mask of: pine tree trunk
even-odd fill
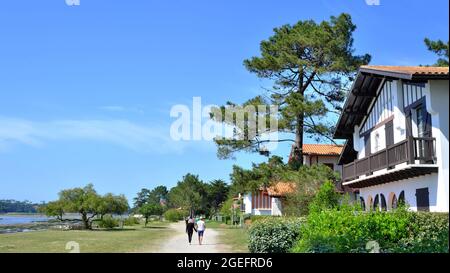
[[[294,154],[295,161],[296,161],[299,167],[304,165],[303,156],[303,122],[304,114],[302,113],[297,116],[297,121],[296,136]]]
[[[300,167],[303,166],[304,162],[303,157],[303,139],[304,129],[303,131],[304,123],[304,112],[302,112],[297,115],[296,125],[296,129],[295,133],[296,135],[295,144],[294,155],[294,159],[296,163],[296,167]],[[298,90],[297,92],[301,95],[302,103],[303,99],[305,90],[303,78],[304,77],[303,68],[299,67]]]

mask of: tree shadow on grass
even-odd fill
[[[136,228],[116,228],[112,229],[94,229],[90,231],[98,231],[115,232],[119,232],[132,231],[136,231]]]

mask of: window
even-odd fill
[[[260,191],[259,192],[252,194],[252,209],[271,209],[271,198],[266,191]]]
[[[429,211],[429,193],[428,188],[419,188],[421,189],[416,189],[416,193],[417,209],[419,211]]]
[[[379,196],[378,193],[375,197],[373,205],[373,210],[375,211],[379,210]]]
[[[381,209],[382,211],[386,211],[387,209],[387,205],[385,197],[383,194],[380,194],[381,202]]]
[[[324,163],[324,165],[328,167],[332,170],[334,170],[334,164],[332,163]]]
[[[395,194],[394,193],[391,201],[391,207],[392,209],[396,209],[398,206],[398,202],[397,198]]]
[[[398,206],[401,206],[406,204],[405,199],[405,195],[404,191],[400,191],[402,192],[399,194],[398,202]]]
[[[378,132],[375,134],[375,152],[378,152],[380,149],[380,136]]]
[[[362,210],[365,211],[366,210],[365,206],[365,202],[363,197],[360,197],[360,202]]]
[[[423,137],[424,135],[425,130],[424,111],[423,106],[420,106],[415,109],[416,118],[417,134],[418,137]]]

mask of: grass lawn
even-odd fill
[[[143,225],[130,226],[123,229],[82,231],[69,231],[51,230],[27,232],[8,234],[0,234],[0,253],[5,252],[69,252],[66,248],[66,244],[71,241],[79,243],[80,248],[80,252],[144,252],[154,250],[158,248],[158,243],[168,237],[170,233],[167,227],[169,223],[153,222],[144,227]]]
[[[229,245],[231,248],[231,252],[236,253],[244,253],[249,252],[248,247],[248,234],[247,229],[243,228],[235,227],[219,222],[211,221],[206,222],[207,228],[217,229],[219,232],[219,240],[223,243]]]

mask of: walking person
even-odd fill
[[[191,246],[191,244],[192,236],[194,231],[198,232],[197,231],[195,227],[195,221],[190,216],[189,218],[186,222],[186,232],[188,235],[188,241]]]
[[[198,232],[199,245],[202,245],[203,238],[205,229],[206,229],[206,225],[204,221],[204,217],[201,217],[199,221],[197,223],[197,234]]]

